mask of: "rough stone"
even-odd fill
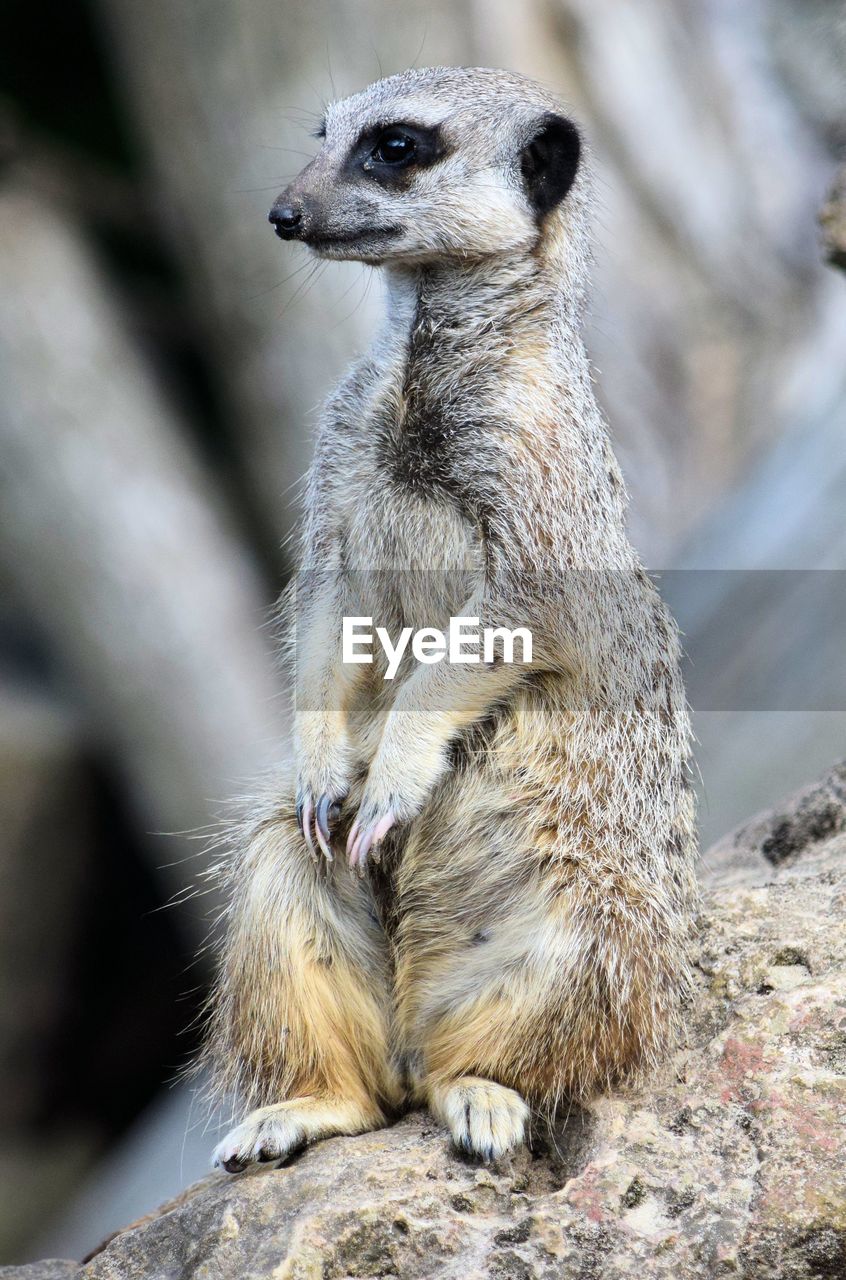
[[[332,1280],[350,1277],[466,1277],[671,1280],[811,1280],[846,1276],[846,839],[842,768],[770,816],[756,819],[729,840],[736,872],[746,857],[761,881],[706,890],[697,943],[697,991],[691,1004],[688,1042],[641,1091],[600,1098],[534,1134],[533,1148],[487,1168],[454,1154],[441,1130],[424,1114],[411,1114],[389,1130],[321,1143],[281,1168],[259,1167],[233,1177],[212,1175],[113,1238],[85,1266],[52,1263],[0,1272],[18,1280]],[[812,816],[834,804],[824,823]]]
[[[707,887],[720,888],[743,884],[764,884],[771,878],[774,867],[789,865],[828,838],[846,830],[846,760],[836,764],[817,782],[797,792],[781,805],[757,815],[713,845],[700,859],[700,878]],[[790,960],[781,960],[782,964],[796,963]]]

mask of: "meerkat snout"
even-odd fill
[[[284,202],[281,197],[279,201],[275,202],[270,211],[268,219],[273,226],[277,235],[281,238],[286,240],[296,238],[299,229],[302,225],[302,210],[289,203]]]
[[[299,240],[323,257],[358,260],[373,265],[423,265],[446,259],[466,261],[525,254],[562,226],[562,207],[581,174],[581,138],[575,123],[555,110],[552,96],[521,76],[453,68],[440,68],[388,77],[353,96],[330,105],[316,135],[323,144],[316,156],[277,198],[269,215],[277,236]]]

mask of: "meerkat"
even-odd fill
[[[495,1159],[524,1141],[531,1116],[638,1077],[665,1057],[677,1036],[688,981],[687,944],[694,903],[694,807],[689,777],[690,731],[675,625],[626,537],[624,487],[596,401],[582,334],[591,205],[588,155],[579,130],[555,95],[520,75],[492,69],[434,68],[396,74],[327,109],[317,156],[275,201],[269,217],[280,237],[307,245],[322,258],[357,260],[383,269],[388,313],[369,353],[351,368],[325,407],[307,487],[300,569],[286,597],[294,664],[296,774],[249,815],[227,867],[230,898],[204,1057],[220,1090],[236,1092],[250,1113],[216,1148],[214,1162],[232,1173],[325,1137],[379,1128],[408,1106],[426,1105],[465,1151]],[[455,615],[532,632],[532,662],[404,662],[390,681],[383,661],[343,663],[342,620],[363,615],[387,626],[442,626]]]

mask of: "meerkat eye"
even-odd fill
[[[449,154],[450,149],[439,125],[431,126],[398,121],[389,125],[379,125],[363,133],[350,156],[353,171],[362,171],[371,179],[387,187],[397,190],[407,188],[419,170],[432,166]]]
[[[406,165],[413,160],[417,149],[416,140],[398,128],[389,128],[382,133],[371,153],[371,158],[380,164],[393,166]]]

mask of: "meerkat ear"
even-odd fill
[[[581,139],[576,126],[565,117],[550,113],[539,120],[534,136],[521,152],[521,170],[527,193],[538,218],[542,219],[564,199],[573,184],[578,168],[581,149]]]

